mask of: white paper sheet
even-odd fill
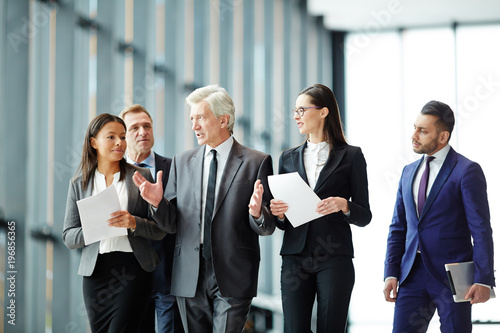
[[[268,176],[268,181],[271,192],[274,198],[281,200],[288,205],[288,210],[286,216],[294,228],[297,227],[310,221],[323,216],[316,212],[317,205],[321,200],[300,176],[296,171],[292,173],[282,174],[278,175]]]
[[[112,213],[121,210],[117,192],[114,183],[101,192],[93,196],[77,201],[78,208],[83,232],[85,243],[87,245],[104,239],[118,236],[127,235],[127,228],[109,227],[107,221]]]

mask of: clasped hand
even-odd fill
[[[345,213],[349,212],[349,206],[347,201],[345,198],[337,197],[329,197],[320,201],[317,206],[316,212],[323,215],[327,215],[341,211]],[[276,199],[272,199],[270,203],[270,208],[273,215],[283,219],[285,214],[288,210],[288,205],[281,200]]]

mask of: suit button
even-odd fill
[[[201,223],[199,223],[198,226],[201,230]]]
[[[199,248],[197,247],[195,247],[195,252],[199,252]]]
[[[420,233],[421,231],[422,233],[423,229],[420,225],[418,229]]]

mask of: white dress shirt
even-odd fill
[[[214,203],[217,203],[217,201],[221,178],[228,159],[228,157],[235,139],[231,135],[227,140],[215,148],[205,145],[204,162],[203,170],[202,197],[202,210],[201,237],[200,241],[203,245],[204,225],[204,221],[207,190],[210,166],[213,156],[211,150],[214,149],[218,152],[216,153],[217,159],[217,167],[216,182]],[[214,213],[215,211],[215,205],[214,207]]]
[[[127,235],[104,239],[100,241],[100,245],[99,252],[100,254],[118,251],[125,252],[133,252]],[[124,181],[119,181],[120,177],[120,172],[114,173],[113,183],[111,183],[115,185],[117,191],[120,204],[121,210],[128,210],[128,195],[126,185]],[[94,177],[94,182],[93,186],[92,195],[95,195],[107,188],[106,183],[105,176],[96,169]]]
[[[431,156],[436,158],[429,163],[429,174],[428,183],[426,191],[426,197],[427,197],[438,174],[449,152],[451,147],[447,145]],[[425,169],[425,163],[428,156],[426,155],[424,160],[419,167],[416,174],[413,184],[413,193],[415,204],[418,211],[418,198],[419,186],[422,175]]]

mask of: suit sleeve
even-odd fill
[[[272,196],[268,185],[268,176],[273,174],[272,162],[272,158],[268,155],[262,160],[259,169],[257,179],[260,179],[262,184],[264,188],[264,193],[262,203],[261,214],[263,218],[262,224],[258,225],[253,217],[249,213],[249,222],[252,229],[259,235],[264,236],[268,235],[272,235],[275,229],[276,225],[276,221],[275,217],[271,214],[268,207]]]
[[[467,222],[474,242],[473,255],[473,259],[475,267],[474,274],[474,283],[479,283],[492,286],[495,286],[494,277],[493,246],[492,233],[487,193],[486,179],[480,166],[476,163],[472,163],[465,171],[461,183],[463,201]]]
[[[173,234],[177,232],[176,223],[176,210],[177,186],[176,181],[177,177],[176,164],[176,158],[174,155],[171,165],[168,182],[166,187],[164,191],[164,197],[161,201],[156,211],[151,215],[156,224],[164,231],[170,234]]]
[[[275,216],[276,226],[278,228],[282,230],[285,230],[285,226],[287,219],[285,215],[284,220],[280,220],[279,218]],[[280,156],[279,160],[278,173],[279,174],[285,173],[283,166],[283,157],[285,153],[284,151]]]
[[[384,279],[391,276],[399,278],[400,274],[401,261],[405,251],[407,228],[406,214],[402,194],[402,181],[403,177],[401,177],[399,184],[393,216],[391,224],[389,228],[389,233],[387,243],[387,248],[384,273]]]
[[[349,223],[362,227],[367,225],[370,223],[372,216],[369,203],[367,172],[366,170],[367,166],[362,150],[358,148],[354,154],[352,163],[351,188],[351,199],[349,202],[350,216],[346,218]]]
[[[65,245],[70,249],[83,248],[85,245],[78,208],[76,202],[81,198],[77,198],[76,183],[71,180],[70,181],[67,198],[65,217],[64,221],[62,238]]]
[[[149,219],[144,217],[138,216],[133,215],[136,221],[136,227],[133,236],[137,237],[138,236],[149,239],[158,240],[163,239],[166,234],[153,220],[151,217]],[[139,200],[141,200],[142,205],[141,205],[144,209],[144,215],[149,217],[149,212],[152,206],[139,196]],[[148,170],[145,172],[141,172],[142,175],[145,176],[148,181],[153,182],[153,178]],[[135,187],[134,190],[139,191]]]

